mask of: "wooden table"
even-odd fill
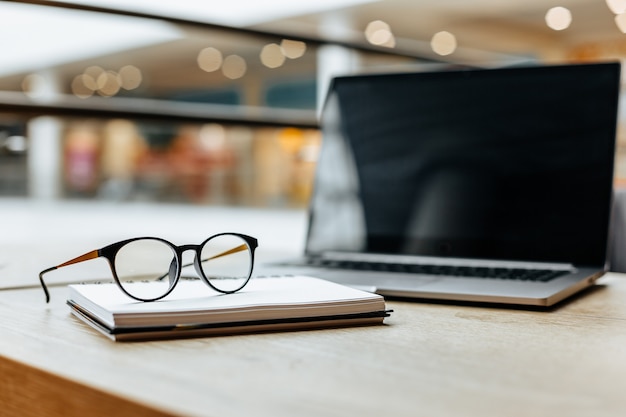
[[[569,416],[626,416],[626,276],[611,274],[601,279],[596,287],[550,311],[532,311],[501,308],[387,301],[394,312],[382,326],[217,337],[198,339],[133,343],[114,343],[72,318],[64,302],[67,290],[62,287],[52,289],[52,302],[46,306],[41,289],[0,290],[0,415],[5,416],[247,416]]]

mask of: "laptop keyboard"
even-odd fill
[[[314,265],[319,267],[345,269],[371,271],[397,272],[466,277],[473,277],[491,279],[516,280],[526,281],[547,282],[569,272],[568,271],[539,269],[511,268],[501,268],[479,267],[413,264],[387,263],[360,261],[324,260],[315,260]]]

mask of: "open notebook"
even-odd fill
[[[620,65],[616,63],[363,75],[334,78],[322,114],[323,141],[310,206],[309,226],[304,257],[281,265],[265,265],[258,273],[273,274],[287,273],[312,275],[386,295],[418,298],[549,306],[592,284],[606,269],[620,75]]]

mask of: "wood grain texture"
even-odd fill
[[[124,398],[112,396],[106,393],[38,369],[0,356],[0,372],[2,376],[0,384],[0,415],[7,417],[71,416],[92,416],[96,417],[125,416],[131,417],[156,416],[173,416],[144,404],[139,404]]]
[[[614,274],[601,279],[599,285],[552,310],[542,312],[504,308],[393,301],[387,303],[395,312],[380,326],[214,337],[198,339],[132,343],[114,343],[70,316],[64,288],[52,288],[52,302],[45,306],[40,289],[0,291],[0,391],[1,415],[54,415],[62,409],[62,416],[95,415],[103,409],[115,416],[128,409],[129,415],[232,416],[460,416],[626,416],[626,277]]]

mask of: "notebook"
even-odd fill
[[[68,301],[73,315],[111,339],[121,341],[181,338],[276,331],[316,329],[335,327],[358,326],[381,324],[392,311],[386,309],[384,297],[312,277],[254,279],[241,291],[231,294],[221,294],[212,290],[199,280],[183,280],[167,298],[153,302],[138,302],[129,298],[114,283],[70,285]],[[150,286],[155,283],[136,283],[133,285]]]
[[[288,273],[312,275],[384,295],[424,299],[550,306],[593,284],[607,269],[620,71],[618,63],[516,67],[493,69],[461,69],[433,72],[378,74],[337,77],[332,81],[321,117],[323,139],[310,207],[303,258],[261,268],[263,273]]]

